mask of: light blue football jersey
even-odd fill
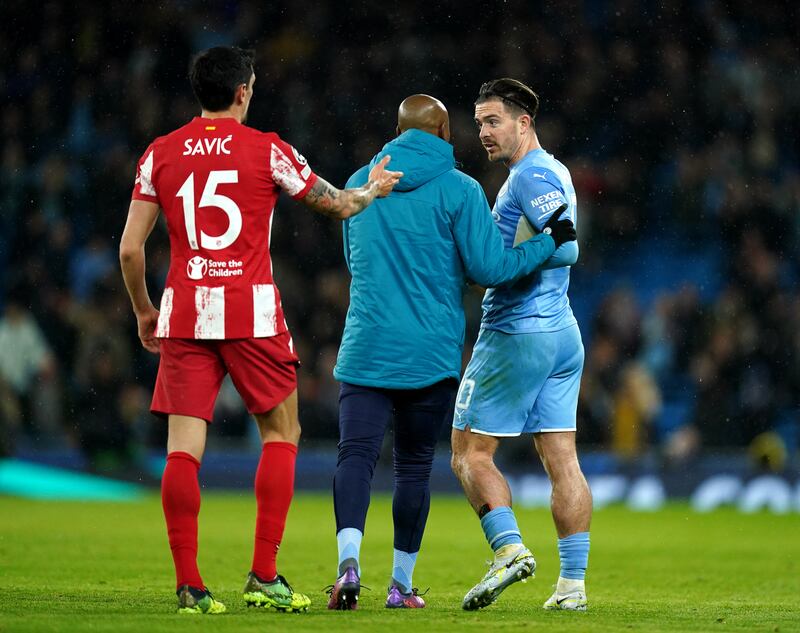
[[[482,327],[511,334],[520,333],[557,331],[576,323],[567,295],[571,265],[577,261],[578,253],[577,241],[562,244],[541,269],[511,285],[488,289],[485,294],[482,306],[483,310]],[[571,219],[577,228],[577,199],[568,168],[541,148],[530,152],[511,168],[508,178],[498,193],[492,212],[495,222],[501,231],[506,249],[542,231],[551,214],[565,203],[569,206],[561,217]]]

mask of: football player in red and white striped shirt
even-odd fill
[[[227,372],[256,421],[264,444],[255,482],[257,518],[253,564],[245,588],[245,602],[287,611],[306,609],[310,602],[306,596],[294,592],[276,569],[275,561],[293,491],[295,461],[300,433],[297,410],[296,356],[273,278],[269,248],[273,208],[281,189],[315,211],[341,220],[361,212],[376,197],[388,195],[403,173],[385,170],[386,160],[376,164],[363,188],[339,190],[315,174],[300,153],[274,133],[264,133],[244,125],[255,82],[252,52],[233,47],[220,47],[201,52],[193,61],[189,78],[202,109],[201,115],[175,131],[152,142],[139,161],[131,204],[120,246],[121,268],[137,320],[139,336],[145,349],[161,355],[152,405],[153,412],[168,417],[167,465],[162,478],[162,500],[177,577],[179,612],[224,612],[224,606],[210,595],[197,569],[197,520],[201,498],[197,477],[217,394]],[[151,302],[145,282],[145,243],[162,210],[170,237],[170,267],[159,311]]]

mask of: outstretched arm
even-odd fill
[[[313,210],[326,216],[341,220],[346,219],[358,214],[372,202],[375,197],[386,197],[404,174],[401,172],[385,170],[386,164],[391,160],[388,154],[371,169],[368,182],[361,187],[341,190],[319,177],[315,183],[304,197],[300,201]]]
[[[119,255],[123,278],[137,319],[138,333],[143,346],[150,352],[159,353],[159,341],[154,336],[159,313],[150,300],[145,278],[145,245],[158,217],[159,207],[156,203],[133,199],[130,205],[125,228],[121,239]]]
[[[554,236],[551,231],[534,236],[513,248],[506,250],[500,232],[494,223],[484,194],[477,182],[473,181],[466,187],[464,202],[454,216],[453,234],[468,278],[483,287],[492,287],[514,282],[537,269],[550,257],[560,243],[554,238],[561,237],[561,230]]]

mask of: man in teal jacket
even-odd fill
[[[397,138],[384,146],[373,162],[391,154],[392,166],[405,174],[390,196],[374,202],[372,212],[344,221],[345,258],[352,276],[349,310],[334,376],[341,382],[339,460],[333,483],[339,555],[338,579],[331,589],[330,609],[355,609],[360,591],[359,553],[369,501],[371,480],[389,419],[394,418],[394,563],[386,606],[390,608],[419,608],[425,605],[412,586],[412,574],[429,510],[429,478],[435,448],[444,420],[450,421],[461,366],[465,327],[461,298],[468,279],[487,288],[513,282],[543,266],[561,244],[576,238],[573,222],[559,219],[562,209],[555,213],[540,235],[506,250],[482,189],[475,180],[456,169],[450,138],[448,114],[442,102],[425,95],[413,95],[402,102],[398,115]],[[350,177],[347,188],[365,183],[370,166],[365,166]]]

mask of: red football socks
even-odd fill
[[[176,451],[168,454],[166,466],[162,478],[162,505],[167,525],[168,537],[176,571],[177,588],[186,584],[203,590],[204,586],[197,566],[198,534],[198,517],[201,503],[198,476],[200,462],[189,453]]]
[[[255,544],[252,570],[259,579],[268,581],[276,578],[276,557],[283,535],[285,524],[293,493],[295,466],[297,446],[286,442],[271,442],[264,444],[255,479],[255,492],[257,503],[257,512],[255,536]]]

